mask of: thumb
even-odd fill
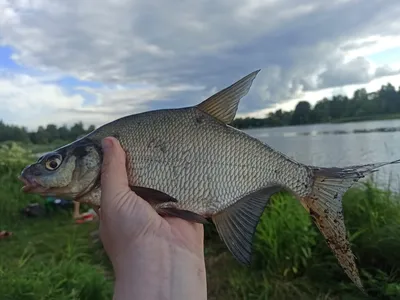
[[[129,190],[129,187],[127,175],[125,161],[126,163],[126,156],[124,151],[120,145],[119,141],[112,137],[108,137],[102,140],[103,156],[101,179],[102,198],[106,201],[110,199],[114,199],[120,192],[125,190]]]

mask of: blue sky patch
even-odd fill
[[[6,46],[0,46],[0,69],[6,69],[18,71],[23,71],[26,69],[19,65],[14,61],[13,61],[11,57],[14,51],[13,51],[12,47]]]
[[[90,93],[90,92],[79,90],[79,87],[100,88],[104,86],[103,84],[97,82],[80,80],[70,76],[65,76],[65,77],[52,81],[54,83],[60,86],[66,94],[70,95],[77,94],[81,95],[84,99],[84,105],[90,105],[95,103],[96,101],[96,97],[95,95]]]
[[[400,47],[395,47],[397,48],[393,48],[382,51],[368,56],[368,58],[377,64],[387,64],[389,65],[395,62],[399,62],[400,60]]]
[[[79,86],[81,87],[100,88],[104,86],[104,85],[100,83],[91,81],[86,81],[80,80],[70,76],[66,76],[58,80],[52,81],[57,84],[67,88],[71,88]]]
[[[88,92],[79,90],[78,87],[100,88],[104,86],[103,84],[96,82],[79,80],[71,76],[66,76],[61,78],[53,80],[45,80],[45,82],[55,84],[61,87],[65,93],[69,95],[78,94],[82,96],[85,99],[84,104],[89,105],[94,103],[96,99],[95,95]],[[0,46],[0,68],[9,72],[17,73],[21,73],[33,76],[41,76],[46,75],[41,72],[34,69],[28,68],[20,65],[15,62],[12,58],[14,51],[13,47],[7,46]]]

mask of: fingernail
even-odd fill
[[[108,149],[112,148],[113,144],[112,140],[109,138],[104,138],[102,141],[102,146],[103,150],[108,150]]]

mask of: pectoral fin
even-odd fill
[[[131,189],[133,191],[140,197],[149,202],[153,204],[156,204],[170,202],[177,202],[177,200],[171,196],[163,192],[158,190],[145,187],[136,186],[132,186]]]
[[[266,206],[271,196],[282,189],[280,186],[272,186],[257,191],[247,195],[220,213],[213,216],[212,219],[221,238],[227,246],[229,250],[232,254],[240,263],[248,265],[251,261],[253,239],[257,225]]]
[[[176,217],[192,222],[200,223],[204,224],[209,223],[206,218],[200,215],[193,212],[176,208],[177,199],[161,191],[154,189],[144,187],[136,186],[132,186],[131,189],[133,191],[139,196],[154,206],[156,210],[160,215]]]
[[[214,117],[227,124],[233,121],[237,111],[240,100],[243,97],[247,94],[251,86],[253,81],[260,70],[257,70],[244,77],[230,86],[222,90],[200,103],[197,107],[204,112]]]
[[[192,222],[198,223],[205,224],[209,223],[207,219],[204,217],[200,215],[190,211],[178,209],[173,207],[168,207],[170,208],[161,208],[157,209],[157,212],[161,215],[171,216],[176,217]]]

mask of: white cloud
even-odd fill
[[[78,95],[67,96],[58,85],[43,84],[36,79],[27,75],[3,74],[0,78],[0,95],[1,117],[5,122],[10,123],[23,124],[30,127],[40,125],[44,125],[48,122],[52,122],[67,121],[72,115],[63,113],[63,110],[82,106],[84,99]]]
[[[87,125],[91,124],[100,125],[113,120],[118,117],[151,109],[151,105],[163,99],[170,99],[174,94],[185,91],[197,91],[202,87],[183,85],[160,89],[154,86],[130,87],[118,85],[111,85],[99,88],[87,87],[81,87],[71,91],[66,90],[47,78],[31,76],[27,75],[4,72],[0,74],[0,115],[4,122],[11,124],[22,125],[34,130],[39,126],[44,126],[50,123],[71,125],[80,121]],[[91,96],[92,100],[86,105],[82,92]]]
[[[97,101],[98,105],[84,106],[84,98],[78,94],[68,94],[59,86],[55,84],[41,82],[37,78],[26,75],[10,75],[0,78],[0,95],[1,117],[6,123],[19,124],[23,124],[30,129],[35,129],[41,125],[45,125],[49,123],[64,124],[70,125],[81,120],[86,124],[94,124],[98,125],[111,120],[116,117],[111,113],[119,106],[114,106],[108,101],[102,98],[111,92],[105,90],[96,92]],[[127,97],[142,93],[136,90],[130,94],[126,91],[117,91],[112,95],[112,99],[117,100],[123,95]],[[127,108],[120,107],[120,115],[127,111]],[[92,112],[94,113],[79,114],[79,112]]]
[[[15,48],[14,60],[27,67],[42,71],[47,78],[69,76],[103,83],[105,88],[85,88],[97,101],[88,105],[78,93],[72,96],[50,81],[42,78],[17,75],[13,78],[1,77],[0,81],[6,88],[0,92],[2,102],[9,104],[19,102],[18,114],[14,108],[0,108],[0,118],[33,126],[39,125],[46,116],[60,122],[81,119],[85,122],[98,124],[125,114],[154,108],[191,105],[256,69],[262,69],[248,97],[240,105],[240,113],[262,112],[274,107],[289,105],[288,100],[325,95],[342,87],[349,89],[367,84],[376,78],[394,73],[388,68],[368,61],[368,55],[399,46],[400,23],[398,19],[400,4],[397,0],[388,0],[384,2],[352,0],[323,2],[315,0],[262,1],[258,0],[221,0],[209,2],[110,0],[0,0],[0,44]],[[143,88],[134,88],[133,84],[139,84]]]
[[[389,34],[385,36],[375,35],[369,36],[365,38],[349,41],[342,46],[346,61],[354,59],[358,57],[366,57],[373,54],[379,53],[386,50],[396,48],[400,48],[400,34]]]

